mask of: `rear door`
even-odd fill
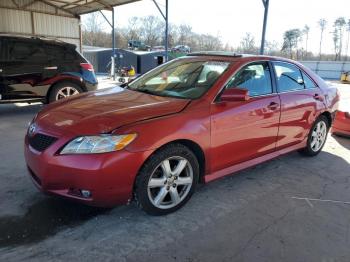
[[[300,143],[307,137],[309,131],[317,116],[319,111],[324,107],[323,98],[321,91],[310,77],[298,67],[293,64],[285,62],[273,62],[273,65],[276,77],[277,86],[281,101],[281,117],[278,136],[277,149],[280,149]]]
[[[37,98],[45,95],[48,87],[39,85],[43,79],[43,71],[47,63],[47,59],[41,41],[30,39],[7,39],[7,48],[8,56],[6,60],[3,64],[2,79],[3,84],[6,90],[6,99],[20,99]]]

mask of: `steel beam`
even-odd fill
[[[112,68],[111,72],[113,79],[114,81],[115,79],[115,61],[116,57],[115,52],[115,12],[113,7],[112,10],[112,49],[111,70]]]
[[[165,15],[164,13],[159,6],[159,4],[155,1],[157,0],[152,0],[156,6],[163,18],[164,18],[165,22],[165,44],[164,42],[165,50],[165,61],[168,61],[168,33],[169,25],[168,27],[169,15],[168,0],[165,0]]]
[[[263,55],[264,53],[265,43],[265,39],[267,23],[268,16],[269,0],[262,0],[264,7],[264,17],[262,33],[261,44],[260,50],[260,54]]]

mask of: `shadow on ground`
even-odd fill
[[[333,138],[341,145],[349,150],[350,150],[350,137],[348,136],[336,135],[332,135]]]
[[[34,105],[28,104],[24,104],[21,106],[17,106],[13,104],[0,104],[0,116],[10,117],[11,116],[18,116],[33,115],[35,114],[45,106],[42,104],[32,104]]]
[[[82,205],[54,198],[47,198],[30,206],[24,216],[16,216],[0,217],[0,247],[12,246],[35,243],[55,234],[64,227],[71,227],[76,226],[96,216],[107,212],[107,209],[101,209]]]

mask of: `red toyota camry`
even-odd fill
[[[335,88],[328,87],[325,82],[309,70],[296,62],[280,58],[263,56],[246,56],[223,53],[195,53],[160,66],[127,85],[80,95],[48,105],[32,120],[25,139],[25,157],[30,175],[35,185],[42,191],[91,205],[109,207],[135,200],[141,208],[150,214],[159,215],[170,213],[180,208],[189,200],[199,182],[208,182],[292,151],[297,150],[309,156],[315,156],[322,150],[338,103],[338,94]]]

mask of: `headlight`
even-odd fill
[[[60,153],[61,154],[83,154],[102,153],[111,152],[121,150],[129,144],[136,138],[137,134],[129,134],[125,135],[110,135],[88,136],[84,136],[78,137],[73,140],[66,145]]]

